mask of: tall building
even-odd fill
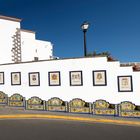
[[[0,64],[9,63],[17,63],[21,62],[30,61],[44,60],[53,58],[53,45],[48,41],[37,40],[35,32],[21,29],[21,24],[20,26],[21,19],[10,17],[0,15],[0,39],[1,43],[0,50]]]

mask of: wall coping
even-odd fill
[[[8,20],[17,22],[21,22],[23,20],[21,19],[12,17],[0,15],[0,19]]]

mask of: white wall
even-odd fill
[[[20,34],[21,32],[21,47],[22,57],[21,55],[22,59],[22,62],[29,61],[33,61],[34,60],[35,52],[35,33],[33,32],[28,32],[24,30],[21,30]]]
[[[49,59],[53,57],[53,53],[52,50],[53,46],[52,46],[51,42],[47,41],[36,40],[35,36],[35,32],[31,31],[25,30],[20,29],[20,19],[12,18],[10,17],[0,16],[0,64],[10,63],[14,63],[14,61],[12,61],[12,57],[13,53],[11,51],[14,46],[13,44],[14,44],[13,40],[15,39],[11,38],[14,36],[17,30],[17,27],[20,31],[21,39],[19,43],[20,44],[21,42],[21,60],[22,62],[29,61],[33,61],[34,59],[34,57],[38,57],[40,61],[41,60]]]
[[[138,83],[140,83],[140,72],[134,72],[132,71],[132,67],[120,67],[120,63],[118,61],[112,62],[107,62],[107,61],[106,57],[96,57],[94,58],[82,58],[72,59],[54,60],[42,61],[38,62],[26,63],[6,65],[0,65],[0,72],[4,71],[5,73],[5,83],[4,85],[0,85],[0,90],[8,94],[9,96],[15,93],[19,93],[24,96],[25,96],[27,100],[29,98],[33,96],[37,96],[45,100],[47,100],[53,97],[58,97],[64,100],[68,101],[74,98],[80,98],[86,101],[91,102],[92,102],[98,99],[104,99],[110,102],[111,103],[119,103],[122,101],[130,101],[138,105],[140,105],[140,87]],[[126,75],[132,75],[133,81],[133,92],[118,92],[117,77],[118,76],[124,76]],[[92,71],[95,70],[106,70],[107,74],[107,86],[93,86],[93,82]],[[70,86],[69,71],[76,71],[79,70],[83,72],[83,86]],[[49,86],[48,83],[48,72],[50,72],[51,71],[60,71],[61,77],[61,86]],[[40,72],[40,86],[29,86],[28,73],[31,72]],[[11,82],[10,73],[13,72],[21,72],[21,85],[13,86],[11,86]]]
[[[11,63],[12,61],[12,55],[11,50],[13,46],[13,40],[12,36],[15,34],[16,30],[16,28],[20,28],[20,22],[13,21],[2,19],[0,19],[0,64],[7,63]]]
[[[35,46],[37,51],[36,52],[36,56],[37,56],[39,60],[43,60],[52,58],[53,56],[53,47],[51,43],[51,42],[39,40],[35,40]]]
[[[34,59],[34,57],[38,57],[38,60],[42,60],[49,59],[53,56],[52,47],[52,46],[51,42],[38,40],[35,39],[35,33],[33,32],[29,32],[25,30],[21,30],[21,42],[22,58],[22,62],[31,61],[35,60]]]

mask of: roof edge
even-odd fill
[[[17,22],[21,22],[23,20],[21,19],[12,17],[0,15],[0,19],[8,20]]]
[[[20,29],[20,31],[24,32],[33,33],[35,34],[35,31],[28,30],[24,29]]]

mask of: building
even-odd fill
[[[35,32],[21,29],[21,24],[20,26],[21,19],[14,18],[0,15],[0,32],[1,40],[0,45],[1,43],[0,52],[0,64],[7,63],[16,63],[28,61],[34,61],[40,60],[51,59],[53,56],[53,51],[52,53],[53,47],[53,45],[48,41],[37,40]]]
[[[1,36],[0,45],[0,91],[2,91],[10,96],[17,92],[28,99],[34,96],[36,96],[44,100],[47,100],[53,97],[58,97],[65,101],[69,101],[75,98],[80,98],[88,102],[92,102],[96,100],[101,99],[108,101],[108,102],[117,104],[123,101],[130,101],[140,106],[140,70],[139,66],[136,65],[140,63],[128,64],[122,64],[118,61],[112,61],[108,60],[106,56],[88,57],[81,58],[55,59],[50,59],[53,57],[52,46],[51,42],[36,40],[34,32],[20,29],[20,19],[17,19],[9,17],[0,16],[0,32]]]

